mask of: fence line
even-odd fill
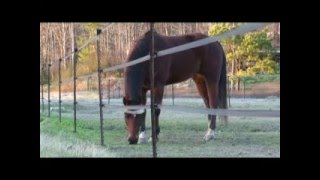
[[[233,110],[227,109],[213,109],[197,107],[184,106],[162,105],[158,105],[157,108],[168,110],[174,110],[191,113],[209,114],[211,115],[230,116],[234,116],[255,117],[280,117],[280,110],[243,110],[237,109]],[[135,110],[146,109],[150,109],[150,105],[133,105],[129,106],[113,105],[109,105],[105,108],[112,109],[126,109]],[[131,113],[134,114],[134,112]]]
[[[229,116],[258,117],[280,117],[280,110],[270,109],[269,110],[265,109],[248,110],[238,109],[210,109],[202,107],[181,106],[181,105],[177,106],[173,105],[159,105],[156,107],[161,109],[168,110],[175,110],[188,113],[210,114],[211,115],[221,115],[221,116],[225,115]],[[132,105],[128,106],[118,105],[106,105],[102,104],[103,108],[104,108],[112,110],[123,110],[127,109],[134,110],[146,109],[150,109],[150,104],[144,105]],[[99,105],[99,101],[94,101],[96,102],[83,102],[77,103],[77,105],[94,107],[93,106]],[[70,101],[64,101],[64,103],[72,105],[72,101],[68,100]],[[58,101],[50,101],[56,104],[58,104]],[[95,112],[99,113],[99,110],[95,110]],[[93,110],[89,110],[87,111],[93,112]],[[81,110],[82,113],[86,110]]]
[[[151,113],[153,117],[155,107],[163,109],[192,113],[196,113],[225,116],[235,116],[258,117],[280,117],[280,110],[241,110],[219,109],[210,109],[197,107],[179,106],[158,105],[154,107],[153,100],[151,101],[151,105],[141,106],[117,106],[113,105],[105,106],[102,101],[101,78],[101,73],[104,72],[106,73],[138,64],[151,59],[151,71],[153,68],[153,58],[164,56],[209,44],[231,36],[238,35],[261,28],[270,23],[257,23],[247,24],[219,35],[202,39],[188,43],[163,50],[156,53],[157,54],[152,53],[155,49],[151,49],[152,58],[150,54],[132,61],[111,67],[106,68],[102,70],[100,66],[100,60],[99,35],[111,25],[112,23],[102,30],[97,29],[97,35],[93,37],[89,38],[89,40],[79,48],[74,48],[73,52],[65,57],[58,60],[60,61],[74,54],[73,77],[73,94],[74,130],[76,133],[77,121],[76,113],[77,108],[76,87],[77,79],[86,79],[95,75],[98,75],[99,85],[99,95],[100,117],[101,143],[103,146],[103,108],[114,109],[130,109],[129,112],[133,113],[137,113],[139,109],[151,109],[153,112]],[[77,77],[76,72],[77,60],[79,51],[96,39],[97,45],[98,72],[83,76]],[[48,114],[50,118],[50,69],[51,65],[49,62],[48,67]],[[59,63],[59,107],[60,119],[61,117],[61,78],[61,64]],[[153,157],[156,157],[156,147],[154,121],[152,121],[153,139]],[[151,30],[153,34],[153,24],[151,24]],[[72,81],[72,79],[64,81],[65,82]],[[110,97],[110,89],[108,92]],[[153,74],[151,78],[154,79]],[[151,94],[151,100],[152,99],[152,92]]]
[[[89,38],[86,43],[85,43],[80,47],[78,48],[78,52],[85,47],[90,43],[96,40],[97,39],[97,35],[94,36]],[[75,53],[76,53],[76,51],[72,51],[67,55],[66,56],[59,58],[62,60],[69,58],[71,56]],[[115,23],[111,23],[109,24],[101,30],[102,32],[109,28],[109,27],[113,24]],[[53,63],[57,63],[55,62],[57,61],[53,62]]]

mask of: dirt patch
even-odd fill
[[[235,91],[231,92],[231,96],[234,97],[241,97],[245,96],[246,97],[259,98],[263,98],[271,96],[275,96],[280,97],[280,82],[264,82],[266,83],[248,84],[244,92],[243,88],[239,91]]]

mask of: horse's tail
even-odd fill
[[[219,85],[219,100],[218,107],[223,109],[227,109],[228,108],[227,101],[227,78],[226,61],[226,57],[224,51],[223,54],[223,60],[221,72],[220,76]],[[220,120],[221,119],[226,123],[228,120],[228,116],[220,116]]]

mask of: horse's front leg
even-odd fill
[[[143,144],[147,143],[147,138],[145,132],[145,121],[146,115],[146,111],[145,109],[143,114],[141,114],[142,122],[140,128],[140,132],[138,140],[138,144]],[[148,91],[144,90],[142,92],[142,105],[146,105],[146,92]]]
[[[145,109],[143,114],[141,114],[142,122],[140,129],[140,132],[138,140],[138,144],[143,144],[147,143],[147,140],[145,132],[145,121],[146,115],[146,111]]]
[[[163,96],[164,90],[164,86],[159,87],[155,88],[155,94],[154,92],[155,100],[155,104],[157,105],[161,105],[162,103]],[[159,118],[161,110],[160,108],[155,108],[155,119],[156,135],[156,139],[158,142],[158,136],[160,132]],[[152,141],[152,137],[150,137],[149,139],[150,143]]]

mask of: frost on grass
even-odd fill
[[[64,138],[59,136],[55,136],[55,137],[40,133],[40,157],[115,157],[117,156],[113,153],[109,152],[106,148],[95,145],[88,142],[82,141],[78,139],[76,139],[73,141],[68,141],[64,140]]]
[[[161,126],[160,140],[158,146],[158,151],[159,157],[280,157],[280,117],[274,118],[244,117],[238,117],[230,116],[228,127],[217,123],[217,138],[215,142],[203,143],[202,138],[207,129],[207,114],[203,114],[187,112],[180,112],[167,109],[163,109],[160,116]],[[89,143],[72,138],[71,142],[67,141],[66,137],[60,136],[54,137],[40,134],[40,156],[43,157],[139,157],[150,157],[151,144],[136,146],[129,146],[124,139],[122,143],[116,142],[110,142],[110,149]],[[276,97],[269,97],[267,98],[231,98],[231,109],[245,109],[256,110],[254,109],[280,110],[280,98]],[[77,116],[80,120],[85,119],[99,122],[99,105],[98,98],[77,99]],[[111,126],[124,126],[123,116],[124,117],[123,109],[113,109],[106,106],[103,111],[106,124],[110,122],[115,123]],[[175,98],[174,102],[177,106],[204,107],[202,98]],[[73,118],[73,101],[70,95],[70,99],[63,99],[62,107],[63,105],[66,111],[61,113],[63,118]],[[150,137],[150,110],[148,110],[146,121],[147,133]],[[110,99],[110,105],[123,105],[120,97],[119,99]],[[172,105],[172,99],[168,98],[163,100],[163,105]],[[110,128],[108,132],[117,134],[118,129]],[[116,137],[120,139],[125,137],[125,132]],[[108,99],[103,99],[103,102],[107,105]],[[52,115],[57,115],[57,111],[52,111]],[[53,108],[59,105],[51,103]],[[109,152],[116,152],[116,155]]]
[[[230,109],[244,109],[253,110],[257,109],[264,110],[280,110],[280,98],[275,97],[269,98],[231,98],[231,105]],[[77,114],[80,119],[86,119],[99,120],[99,103],[98,99],[89,99],[82,99],[78,100],[77,109]],[[165,110],[161,110],[161,120],[170,120],[174,119],[179,120],[191,120],[206,119],[206,114],[193,113],[189,112],[178,112],[167,109]],[[202,98],[175,98],[173,103],[177,106],[183,106],[205,108]],[[123,108],[118,109],[110,108],[107,105],[103,110],[104,116],[108,119],[116,119],[123,118]],[[72,118],[73,116],[73,100],[63,100],[62,106],[66,109],[62,112],[62,116]],[[110,99],[110,105],[123,106],[122,99]],[[162,105],[172,105],[172,98],[164,98]],[[147,109],[147,118],[150,119],[150,109]],[[58,107],[58,104],[51,103],[51,107]],[[103,99],[103,103],[107,104],[108,99]],[[58,111],[53,111],[53,115],[58,115]],[[148,97],[147,104],[150,100]]]

